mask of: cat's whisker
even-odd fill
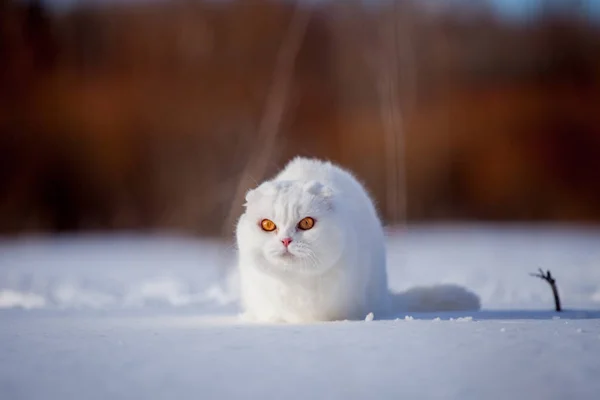
[[[318,265],[318,258],[314,252],[309,249],[307,249],[306,258],[307,261],[311,263],[310,267],[312,268],[316,268]]]
[[[311,268],[315,269],[318,268],[319,262],[318,258],[314,255],[312,255],[310,259],[312,262]]]

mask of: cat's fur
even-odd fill
[[[328,162],[297,157],[289,163],[279,175],[247,193],[246,208],[237,225],[238,260],[242,307],[248,319],[265,322],[306,322],[365,318],[372,311],[376,318],[385,318],[399,312],[471,311],[480,309],[480,301],[477,295],[457,285],[440,285],[414,288],[402,293],[390,293],[388,289],[384,233],[374,205],[363,186],[347,171]],[[305,231],[298,228],[298,224],[304,217],[313,217],[316,222],[312,229]],[[260,224],[263,219],[269,219],[277,225],[277,230],[270,232],[262,230]],[[287,251],[282,241],[285,237],[292,239]]]
[[[282,172],[273,179],[248,192],[246,199],[246,210],[237,224],[237,237],[242,304],[247,318],[260,321],[300,322],[364,318],[371,311],[377,316],[387,314],[389,302],[383,229],[371,199],[363,187],[350,173],[331,163],[297,157],[289,163]],[[303,232],[296,225],[305,217],[312,217],[316,222],[312,229]],[[276,231],[264,232],[259,224],[265,218],[273,221],[278,227]],[[292,239],[288,253],[281,240],[287,237]]]

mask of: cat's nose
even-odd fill
[[[281,241],[286,248],[287,248],[292,241],[292,239],[290,238],[285,238],[281,240]]]

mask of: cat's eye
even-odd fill
[[[314,219],[310,217],[307,217],[303,219],[298,223],[298,228],[302,230],[308,230],[314,227],[315,221]]]
[[[276,226],[274,222],[268,219],[263,219],[260,224],[261,228],[265,231],[270,232],[275,230],[276,228]]]

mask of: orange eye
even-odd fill
[[[268,219],[263,219],[260,224],[261,228],[265,231],[270,232],[275,230],[276,228],[276,227],[275,223]]]
[[[303,219],[298,223],[298,228],[302,230],[309,230],[314,227],[315,221],[314,219],[310,217],[307,217]]]

